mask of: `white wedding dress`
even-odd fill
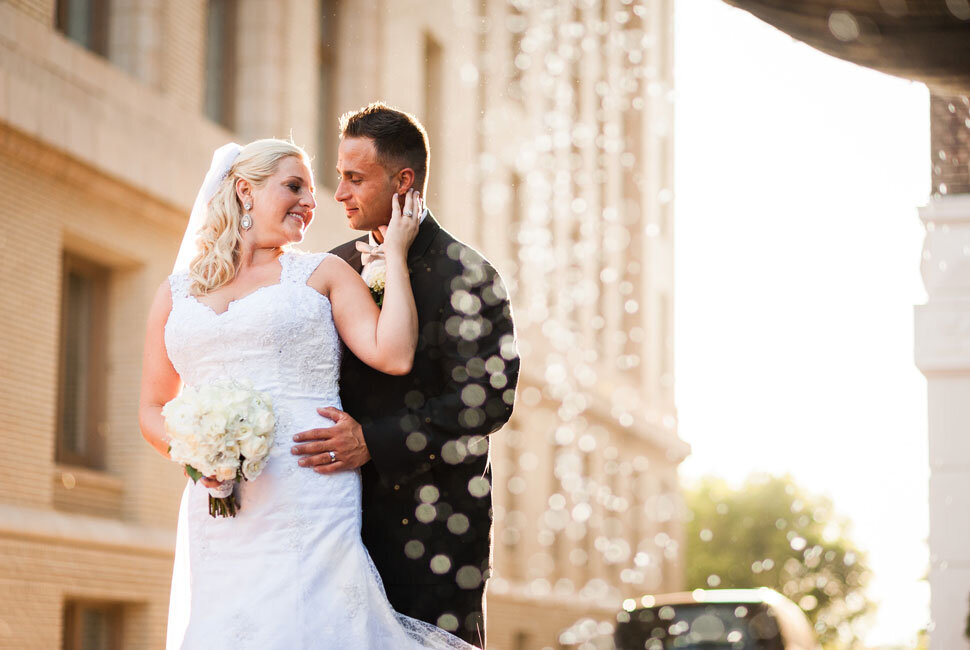
[[[298,465],[290,450],[294,433],[331,424],[315,411],[319,406],[341,407],[338,391],[340,344],[327,299],[305,283],[327,254],[286,253],[280,258],[281,280],[230,303],[228,310],[220,315],[190,295],[187,273],[171,275],[172,309],[165,328],[165,342],[169,357],[185,384],[198,386],[221,378],[244,380],[272,397],[277,420],[276,439],[262,475],[237,487],[241,510],[235,518],[212,518],[208,512],[208,489],[188,482],[181,501],[169,617],[167,649],[343,649],[472,648],[468,644],[429,624],[396,613],[386,599],[381,581],[361,540],[361,487],[358,473],[350,471],[324,476]]]

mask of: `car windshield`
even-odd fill
[[[785,650],[778,627],[772,611],[761,604],[718,603],[671,605],[640,609],[628,613],[629,620],[622,616],[616,630],[615,640],[617,650],[686,650],[690,649],[707,650]]]

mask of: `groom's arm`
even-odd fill
[[[519,360],[510,305],[504,284],[495,269],[483,260],[469,271],[457,276],[452,283],[450,295],[446,293],[436,340],[443,388],[437,395],[424,396],[412,395],[405,407],[387,416],[365,423],[362,430],[369,454],[383,483],[392,485],[429,470],[435,464],[459,464],[468,456],[485,454],[488,448],[481,438],[499,429],[511,416],[519,370]]]

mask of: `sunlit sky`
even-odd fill
[[[681,472],[684,483],[711,472],[739,484],[750,472],[790,473],[805,489],[832,497],[838,510],[854,523],[850,537],[867,553],[875,576],[868,593],[880,605],[866,640],[873,647],[911,641],[928,620],[928,585],[922,580],[928,568],[928,478],[925,382],[913,363],[913,306],[926,300],[918,269],[923,233],[916,208],[926,203],[930,187],[928,93],[923,85],[897,79],[824,55],[719,0],[678,0],[676,4],[676,386],[681,436],[694,447]]]

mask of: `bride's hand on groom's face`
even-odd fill
[[[420,216],[424,210],[423,201],[419,192],[409,189],[405,197],[404,204],[402,211],[399,194],[392,195],[392,213],[389,225],[378,227],[384,238],[382,248],[386,253],[392,251],[405,255],[416,236],[420,225]]]
[[[365,442],[360,424],[348,414],[337,409],[328,407],[317,409],[319,414],[335,422],[331,427],[313,429],[296,434],[293,439],[297,444],[291,448],[291,453],[300,456],[299,465],[309,468],[321,474],[328,474],[344,470],[352,470],[360,467],[371,459]]]

